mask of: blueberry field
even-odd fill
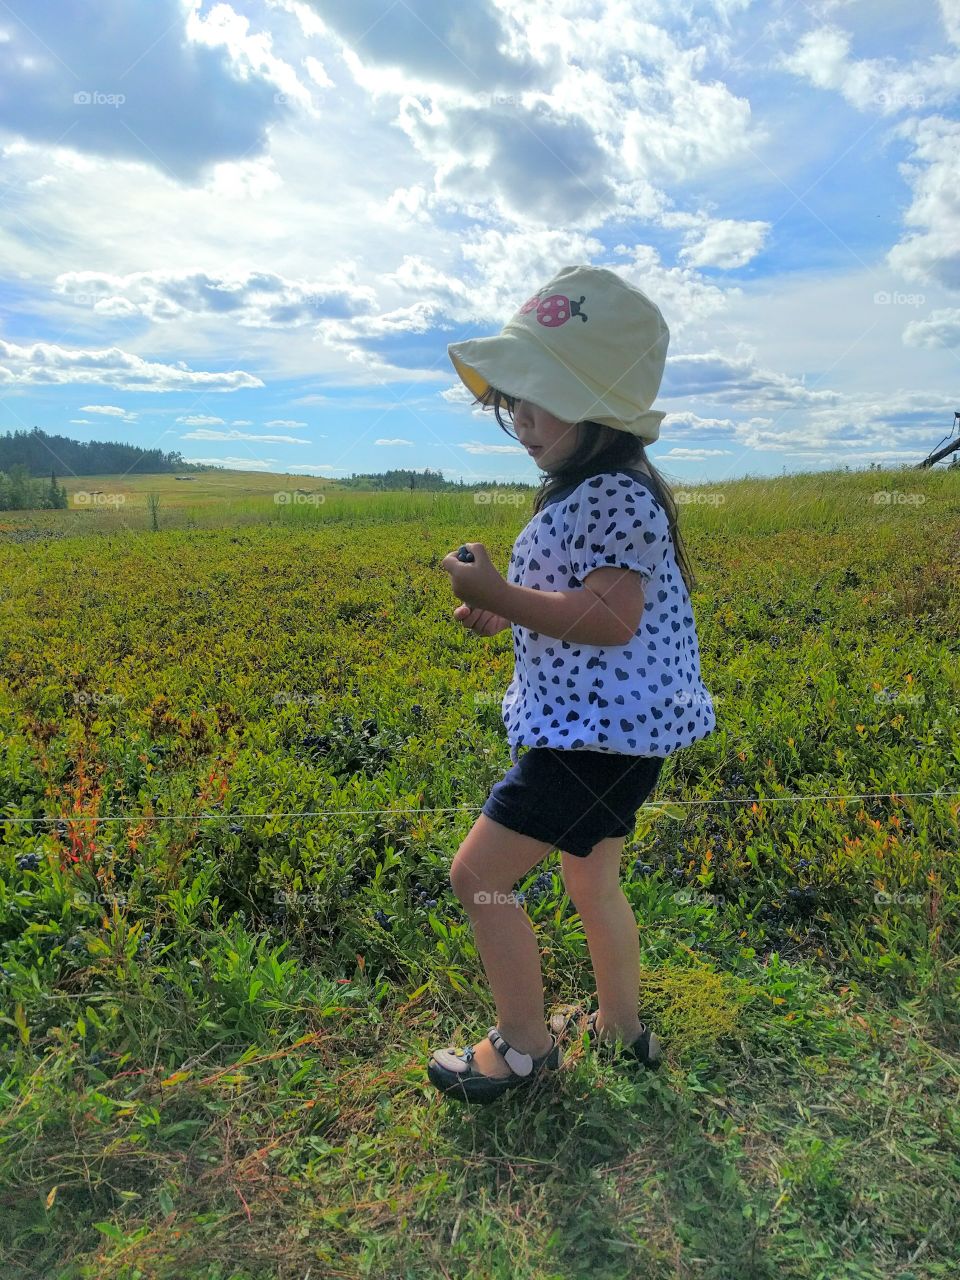
[[[486,640],[463,629],[440,559],[466,540],[483,541],[501,572],[532,509],[532,489],[359,494],[297,478],[278,502],[278,476],[70,480],[88,496],[65,511],[5,513],[0,529],[0,1276],[71,1280],[222,1280],[443,1277],[747,1280],[956,1280],[960,1257],[960,471],[791,475],[685,490],[680,524],[699,581],[693,596],[704,680],[716,703],[718,731],[669,759],[625,849],[622,880],[640,925],[644,1009],[665,1045],[664,1069],[631,1074],[573,1035],[550,1082],[481,1108],[445,1101],[425,1078],[431,1049],[479,1040],[496,1017],[468,920],[448,881],[450,862],[510,759],[499,706],[514,667],[510,632]],[[564,889],[556,850],[516,886],[540,940],[547,1010],[596,1000],[583,927]]]

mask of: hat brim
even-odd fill
[[[478,400],[484,401],[493,387],[513,397],[531,401],[562,421],[571,422],[592,421],[634,434],[649,444],[657,439],[665,411],[647,410],[638,414],[635,406],[617,395],[615,390],[600,394],[591,387],[589,381],[557,356],[554,351],[538,343],[527,329],[517,327],[491,337],[474,339],[448,344],[448,354],[461,381]]]

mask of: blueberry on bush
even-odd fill
[[[32,852],[18,856],[16,862],[17,868],[21,870],[37,871],[40,865],[40,859],[38,853]]]
[[[552,876],[550,872],[545,872],[540,874],[526,892],[527,899],[533,904],[539,900],[539,898],[549,891],[552,885]]]

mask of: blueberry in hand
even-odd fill
[[[475,555],[465,546],[461,546],[456,553],[457,559],[464,563],[475,562]]]

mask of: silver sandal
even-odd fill
[[[475,1051],[472,1046],[464,1050],[453,1048],[434,1050],[427,1068],[429,1080],[444,1094],[458,1100],[483,1104],[492,1102],[510,1090],[524,1086],[529,1087],[544,1073],[558,1069],[562,1056],[556,1035],[551,1034],[552,1046],[546,1053],[536,1058],[514,1049],[505,1039],[495,1025],[488,1030],[488,1037],[511,1070],[511,1076],[493,1077],[480,1072],[474,1064]]]
[[[641,1034],[628,1045],[623,1045],[622,1054],[630,1056],[647,1068],[653,1070],[659,1069],[663,1058],[661,1045],[659,1039],[648,1025],[641,1022]],[[598,1011],[593,1011],[586,1020],[586,1027],[589,1040],[594,1047],[600,1047],[606,1050],[615,1049],[614,1042],[600,1041],[595,1027]]]

